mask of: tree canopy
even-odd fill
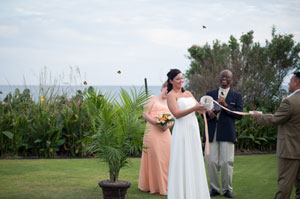
[[[190,66],[185,75],[187,82],[187,88],[192,91],[194,95],[198,98],[203,95],[209,90],[215,89],[219,86],[220,72],[225,69],[230,69],[233,73],[233,81],[232,85],[233,89],[243,94],[243,100],[247,105],[262,106],[268,106],[281,100],[281,97],[286,94],[285,90],[281,88],[282,82],[289,72],[300,69],[300,59],[299,55],[300,49],[300,44],[294,41],[292,34],[276,34],[276,30],[274,26],[272,29],[272,37],[271,41],[266,40],[264,45],[253,41],[254,37],[254,30],[241,35],[239,42],[234,36],[230,36],[228,43],[222,43],[218,40],[215,40],[212,45],[206,44],[203,46],[193,45],[188,50],[191,62]]]

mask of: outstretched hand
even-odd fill
[[[202,114],[206,112],[207,111],[206,107],[203,106],[199,104],[201,103],[196,103],[195,107],[195,111],[196,111],[200,114]]]
[[[250,111],[249,114],[255,117],[258,117],[256,116],[262,114],[262,112],[260,111],[253,110],[255,111]]]

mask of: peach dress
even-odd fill
[[[167,195],[168,181],[168,174],[170,153],[171,139],[171,135],[170,130],[162,131],[159,127],[155,126],[148,122],[147,123],[147,127],[144,135],[143,144],[147,148],[143,150],[141,160],[138,188],[143,191],[148,191],[153,194]],[[151,107],[148,114],[154,118],[160,113],[170,112],[167,106],[162,104],[158,102],[154,102]]]

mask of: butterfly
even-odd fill
[[[201,25],[203,26],[201,27],[205,29],[207,27],[203,25]]]
[[[87,85],[87,82],[85,81],[82,83],[85,85]]]
[[[116,72],[119,74],[121,74],[121,71],[119,70]]]

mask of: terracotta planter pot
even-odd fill
[[[113,183],[108,180],[103,180],[105,181],[101,181],[97,184],[102,188],[103,195],[103,199],[125,199],[125,196],[127,192],[127,190],[131,185],[131,183],[130,182],[121,180],[114,182]]]

